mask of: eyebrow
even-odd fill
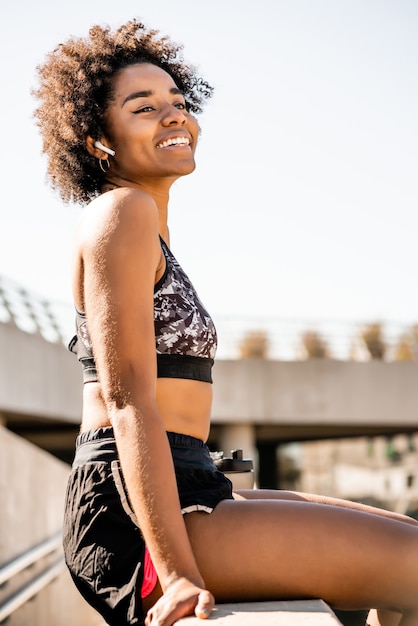
[[[123,107],[126,103],[132,100],[139,98],[146,98],[152,96],[155,92],[151,90],[142,90],[144,91],[140,91],[129,94],[123,101],[121,106]],[[169,90],[170,94],[177,95],[183,95],[183,93],[179,88],[175,87],[174,87]]]

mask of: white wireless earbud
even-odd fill
[[[100,141],[95,141],[94,146],[100,149],[108,154],[112,156],[115,156],[115,151],[108,147],[103,145]]]

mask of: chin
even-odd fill
[[[175,175],[179,176],[183,176],[193,173],[196,168],[196,164],[193,160],[193,162],[180,165],[176,168],[176,172]]]

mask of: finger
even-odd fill
[[[199,595],[197,604],[195,608],[195,615],[202,619],[207,619],[210,615],[214,606],[214,598],[211,593],[205,590],[200,593]]]
[[[164,597],[159,599],[155,605],[148,611],[145,621],[145,626],[171,626],[179,619],[188,615],[192,614],[194,603],[190,604],[189,602],[185,603],[175,604],[168,602]]]
[[[145,625],[146,626],[151,626],[152,618],[153,618],[152,609],[148,611],[144,621]]]

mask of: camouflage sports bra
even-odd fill
[[[166,262],[165,272],[154,288],[154,320],[157,360],[157,377],[193,379],[205,382],[213,382],[211,373],[217,346],[216,330],[212,320],[200,300],[191,282],[164,241],[160,238],[161,246]],[[76,354],[83,367],[83,382],[97,382],[99,378],[96,367],[85,313],[76,310],[76,333],[68,346],[70,351]]]

